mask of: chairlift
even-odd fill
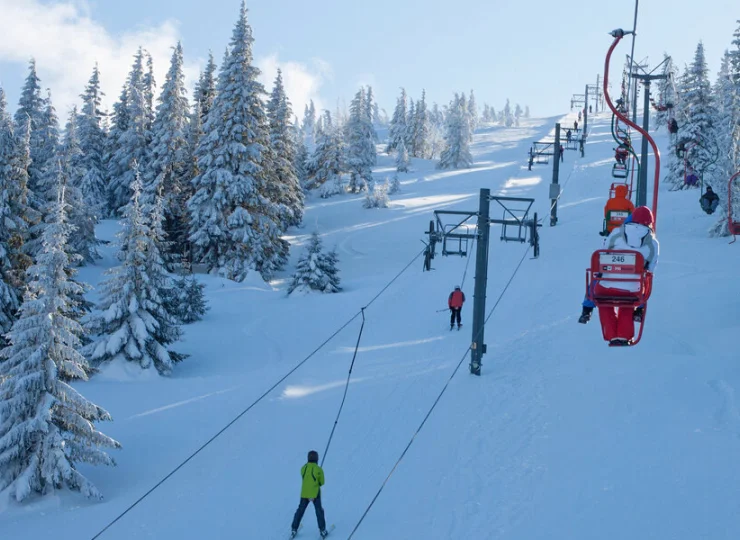
[[[645,269],[644,257],[641,253],[628,250],[612,250],[603,249],[593,252],[591,259],[591,265],[586,272],[586,296],[597,308],[628,309],[632,313],[638,306],[643,308],[642,318],[637,335],[629,342],[629,346],[633,346],[640,342],[643,332],[647,310],[647,303],[652,290],[652,274]],[[610,282],[632,283],[638,285],[638,290],[628,296],[609,296],[596,294],[596,285],[603,279]],[[602,320],[602,334],[605,340],[607,339],[605,333]],[[603,276],[608,273],[608,277]]]
[[[614,163],[612,169],[612,177],[620,179],[626,179],[628,176],[628,169],[626,164],[620,163]]]

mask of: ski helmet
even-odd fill
[[[319,457],[318,451],[312,450],[308,452],[308,462],[314,463],[318,463]]]
[[[456,285],[455,288],[455,290],[459,290],[461,289],[460,285]]]
[[[640,206],[635,209],[632,214],[632,222],[650,227],[653,225],[654,219],[652,212],[649,207],[645,206]]]

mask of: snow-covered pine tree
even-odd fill
[[[49,158],[48,153],[48,144],[44,139],[42,134],[45,122],[44,114],[47,109],[47,103],[43,98],[41,94],[40,80],[37,75],[35,59],[31,59],[29,63],[29,73],[25,80],[15,115],[15,128],[19,131],[25,128],[28,121],[30,160],[28,167],[28,176],[29,204],[35,208],[34,200],[36,196],[34,189],[40,183],[43,172],[43,166]],[[36,216],[36,221],[40,220],[40,216]]]
[[[131,166],[126,160],[125,152],[118,152],[122,147],[122,138],[129,128],[131,122],[129,110],[129,95],[128,82],[123,87],[118,101],[113,105],[112,124],[108,130],[108,135],[103,156],[103,162],[106,173],[106,200],[104,216],[115,216],[116,212],[113,208],[113,201],[112,192],[119,190],[119,181]]]
[[[693,61],[689,67],[681,83],[682,100],[681,109],[685,114],[682,123],[679,119],[679,131],[677,139],[679,145],[683,143],[685,147],[689,149],[688,161],[700,177],[710,178],[712,171],[710,170],[717,158],[717,141],[713,138],[716,134],[713,128],[717,113],[713,101],[703,45],[700,41],[697,47]],[[677,163],[669,163],[670,180],[674,185],[674,189],[680,189],[685,188],[683,159],[679,159]]]
[[[170,300],[171,304],[171,311],[174,317],[182,324],[189,324],[201,320],[209,308],[204,293],[205,285],[198,282],[194,276],[190,275],[181,275],[173,284],[172,296]]]
[[[216,81],[215,77],[217,68],[212,54],[209,50],[209,58],[205,70],[201,73],[194,92],[194,107],[197,102],[200,113],[200,120],[203,124],[212,107],[216,94]]]
[[[271,197],[273,201],[282,205],[289,210],[282,225],[284,231],[288,226],[299,226],[302,222],[305,203],[303,193],[297,176],[297,156],[293,125],[290,123],[293,115],[290,103],[286,95],[283,83],[281,70],[278,71],[267,107],[267,112],[270,128],[270,142],[273,153],[273,193]]]
[[[309,161],[310,157],[300,128],[296,117],[293,127],[293,137],[296,142],[295,164],[296,174],[300,185],[302,189],[305,189],[309,176]]]
[[[348,188],[350,192],[354,193],[362,191],[367,188],[367,184],[372,182],[372,168],[376,163],[375,135],[366,101],[367,97],[363,87],[356,94],[350,105],[350,114],[347,126],[348,138],[346,164],[351,176]]]
[[[505,107],[504,107],[503,111],[504,125],[507,127],[512,127],[514,124],[514,115],[513,115],[509,99],[507,98]]]
[[[376,130],[376,116],[378,120],[380,120],[378,106],[374,98],[372,87],[368,85],[364,105],[364,112],[366,119],[370,126],[372,133],[374,143],[377,143],[379,139]]]
[[[407,149],[413,156],[413,147],[417,128],[416,123],[416,105],[413,99],[409,97],[409,103],[406,124],[406,130],[404,140]]]
[[[34,212],[33,223],[29,231],[30,235],[25,246],[26,252],[34,259],[42,248],[42,234],[45,227],[45,218],[50,209],[50,205],[54,204],[54,199],[56,192],[56,168],[60,146],[60,131],[58,118],[51,99],[51,94],[47,91],[47,97],[44,101],[44,107],[41,118],[36,131],[36,146],[35,158],[32,152],[32,162],[29,167],[29,205]],[[35,171],[35,177],[30,176],[31,168]]]
[[[521,118],[523,113],[523,111],[519,104],[515,104],[514,117],[514,123],[516,127],[519,127]]]
[[[399,178],[397,174],[394,174],[392,181],[390,182],[390,186],[388,192],[389,196],[397,193],[401,191],[401,187]]]
[[[66,125],[61,152],[63,175],[65,180],[64,189],[65,202],[68,209],[68,219],[73,228],[68,239],[67,247],[69,251],[71,262],[91,263],[100,257],[96,248],[98,242],[95,236],[96,217],[94,208],[86,203],[81,189],[86,175],[84,155],[82,151],[77,126],[78,119],[77,108],[73,107]]]
[[[478,111],[473,89],[471,89],[467,103],[467,107],[468,115],[471,126],[471,133],[477,129],[479,122]]]
[[[524,114],[523,113],[524,118],[529,119],[530,117],[530,110],[528,105],[525,105]]]
[[[453,169],[471,167],[473,162],[472,155],[469,148],[470,140],[470,127],[467,115],[468,114],[462,98],[456,94],[454,99],[451,103],[449,112],[446,120],[447,122],[445,136],[445,147],[441,154],[438,167],[444,169],[455,168]]]
[[[106,144],[106,135],[102,121],[105,116],[100,109],[103,94],[100,88],[100,75],[97,64],[82,96],[83,104],[78,124],[78,129],[81,153],[81,165],[84,172],[80,185],[85,204],[91,209],[96,221],[107,215],[107,184],[104,160]]]
[[[658,128],[667,129],[669,119],[675,111],[672,110],[677,102],[677,96],[675,94],[675,80],[678,75],[678,71],[673,62],[670,56],[664,53],[662,75],[666,76],[666,79],[657,80],[657,90],[658,102],[660,105],[669,106],[670,108],[664,111],[658,110],[655,114],[655,120]]]
[[[310,154],[314,152],[317,141],[317,122],[315,105],[312,99],[309,104],[304,107],[304,117],[301,130],[303,135],[303,141],[308,153]]]
[[[301,256],[296,266],[296,270],[288,290],[288,295],[297,290],[301,292],[308,292],[315,290],[325,293],[335,293],[341,291],[338,267],[338,257],[335,249],[327,254],[322,249],[322,242],[318,232],[313,232],[305,251]]]
[[[715,191],[720,198],[720,206],[717,213],[718,219],[709,231],[712,236],[723,236],[729,234],[727,216],[728,204],[727,179],[740,170],[740,25],[734,33],[731,48],[725,52],[715,87],[715,101],[717,108],[717,116],[714,126],[717,144],[721,150],[716,167],[715,180],[712,184]],[[733,216],[740,215],[740,198],[733,192]]]
[[[385,152],[389,153],[397,148],[402,140],[405,142],[407,134],[407,97],[405,89],[401,87],[401,93],[397,100],[397,104],[390,122],[389,131],[389,141]]]
[[[120,444],[96,429],[93,423],[112,419],[108,412],[86,399],[67,383],[76,380],[86,380],[88,367],[84,358],[78,351],[83,328],[66,314],[70,309],[71,297],[80,292],[78,285],[68,280],[69,262],[64,248],[70,228],[66,221],[63,197],[59,190],[58,200],[52,211],[53,216],[44,231],[42,248],[36,264],[29,269],[29,284],[19,316],[8,335],[11,344],[0,352],[0,413],[0,490],[8,489],[11,496],[20,502],[34,493],[45,494],[66,487],[92,497],[102,497],[94,485],[77,470],[78,463],[114,465],[114,461],[101,447],[120,448]]]
[[[436,158],[442,150],[444,146],[444,115],[440,110],[438,105],[434,103],[429,115],[430,121],[430,131],[428,144],[429,150],[428,159],[436,159]]]
[[[169,374],[175,363],[183,359],[183,355],[168,350],[167,346],[178,340],[181,334],[179,328],[166,308],[162,292],[167,286],[167,276],[159,250],[140,201],[142,187],[138,171],[134,171],[134,180],[131,186],[133,194],[130,202],[123,210],[123,229],[118,235],[120,242],[119,258],[121,265],[108,271],[109,278],[102,285],[102,299],[98,307],[100,311],[93,314],[88,324],[89,331],[94,340],[86,349],[87,358],[95,365],[105,362],[123,360],[137,363],[144,369],[156,368],[160,374]]]
[[[23,271],[14,268],[13,251],[17,260],[26,225],[22,217],[25,197],[27,171],[18,169],[22,166],[23,161],[19,143],[15,136],[12,120],[8,113],[4,90],[0,86],[0,221],[3,225],[0,229],[0,350],[5,346],[4,334],[10,330],[20,304],[20,289],[23,282],[20,275]]]
[[[345,170],[344,160],[345,156],[344,142],[341,132],[333,124],[329,111],[325,111],[323,116],[322,127],[318,134],[316,149],[310,161],[310,169],[314,171],[308,185],[309,189],[323,186],[321,196],[325,198],[345,191],[342,181],[342,175]]]
[[[460,106],[461,116],[463,119],[464,126],[468,126],[466,128],[469,142],[472,142],[473,136],[473,124],[468,105],[467,98],[463,92],[460,96]]]
[[[153,81],[149,74],[145,73],[143,64],[145,55],[144,49],[139,49],[135,57],[131,72],[128,77],[125,95],[126,103],[122,104],[126,109],[126,127],[120,134],[116,133],[112,139],[113,147],[110,161],[113,165],[110,178],[109,193],[110,207],[114,215],[120,214],[123,207],[127,205],[131,197],[130,186],[133,181],[133,172],[132,163],[136,162],[141,170],[146,170],[148,148],[152,139],[151,126],[151,120],[152,112],[149,107],[149,102]]]
[[[151,55],[148,51],[144,51],[147,61],[147,68],[142,79],[145,104],[145,112],[147,120],[147,129],[151,129],[155,118],[154,96],[156,91],[156,83],[154,77],[153,59]]]
[[[405,144],[402,139],[397,146],[396,151],[396,166],[397,172],[408,172],[410,162],[408,152],[406,148]]]
[[[204,135],[196,152],[200,175],[193,180],[195,192],[187,204],[190,214],[190,239],[193,245],[194,260],[206,264],[210,271],[219,273],[230,279],[240,281],[245,278],[250,268],[257,269],[266,280],[287,261],[288,243],[280,237],[282,232],[279,203],[269,199],[269,187],[271,159],[268,121],[263,104],[264,88],[258,80],[260,72],[253,64],[252,50],[253,36],[247,20],[247,9],[242,1],[239,17],[232,35],[230,52],[219,74],[217,94],[204,126]]]
[[[4,90],[0,86],[0,215],[3,225],[0,229],[0,241],[10,265],[2,267],[3,280],[13,288],[17,299],[21,298],[26,281],[26,270],[33,263],[23,247],[29,236],[29,228],[35,215],[28,203],[28,169],[30,162],[30,118],[26,115],[24,125],[16,131],[7,110]]]
[[[421,99],[417,101],[415,114],[413,147],[412,156],[424,159],[429,157],[430,152],[429,143],[431,132],[431,122],[429,112],[427,108],[425,90],[422,90],[422,95]]]
[[[187,200],[192,196],[192,154],[188,139],[189,131],[189,109],[184,81],[182,45],[178,43],[173,52],[170,66],[158,102],[156,116],[152,129],[152,138],[149,150],[144,180],[143,205],[151,205],[157,197],[163,197],[164,213],[164,232],[168,242],[164,260],[181,259],[187,248],[188,224]]]

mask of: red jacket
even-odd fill
[[[460,290],[455,290],[449,295],[448,302],[448,308],[461,308],[465,301],[465,297],[464,293]]]

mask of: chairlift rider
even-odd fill
[[[612,250],[629,250],[641,253],[645,261],[645,270],[653,274],[658,263],[659,245],[652,228],[654,221],[652,211],[646,205],[636,208],[629,219],[621,226],[614,230],[605,241],[605,248]],[[599,316],[605,338],[614,346],[628,346],[634,336],[634,322],[642,323],[644,306],[632,307],[621,307],[599,306]],[[634,295],[639,285],[629,282],[609,281],[610,275],[604,274],[600,280],[595,283],[595,293],[601,296],[626,297]],[[595,304],[587,298],[583,302],[583,310],[578,322],[584,324],[589,321]]]
[[[711,186],[707,186],[706,191],[700,199],[700,204],[702,209],[708,214],[713,214],[716,210],[719,204],[719,197],[713,190]]]

